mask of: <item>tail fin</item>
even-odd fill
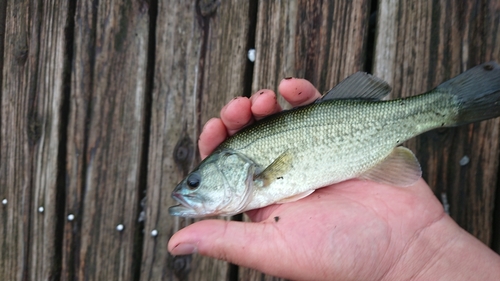
[[[477,66],[439,85],[436,89],[447,92],[455,97],[459,105],[459,109],[455,125],[459,125],[488,119],[500,116],[500,67],[496,62],[492,61]]]

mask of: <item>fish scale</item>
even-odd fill
[[[263,119],[237,133],[225,141],[174,189],[172,195],[181,205],[170,207],[169,214],[190,217],[200,217],[214,215],[230,215],[276,203],[286,203],[305,197],[318,188],[353,178],[360,178],[403,187],[413,184],[421,175],[420,165],[411,151],[399,145],[408,139],[435,128],[454,126],[500,116],[500,67],[494,61],[471,69],[426,93],[408,98],[384,101],[380,99],[390,92],[390,87],[384,81],[365,73],[357,73],[349,77],[327,93],[323,98],[310,105],[285,111]]]
[[[287,149],[317,150],[314,146],[322,144],[326,146],[335,148],[356,145],[371,147],[381,146],[381,139],[374,136],[378,133],[383,133],[389,136],[382,138],[391,148],[399,144],[394,140],[403,141],[425,131],[441,126],[444,121],[442,116],[437,116],[434,108],[429,110],[428,105],[434,105],[438,103],[442,105],[441,114],[445,116],[455,116],[455,111],[447,109],[452,102],[451,96],[445,99],[442,95],[423,95],[400,100],[382,101],[369,103],[361,101],[327,101],[310,105],[303,109],[304,115],[299,114],[294,110],[278,116],[273,116],[261,125],[242,130],[233,137],[220,145],[219,149],[230,149],[241,152],[262,165],[267,166],[281,153]],[[276,129],[284,126],[284,124],[294,124],[294,127],[281,130]],[[407,105],[400,105],[401,101],[405,101]],[[316,139],[321,140],[320,142],[313,141]],[[426,112],[422,111],[427,108]]]
[[[395,146],[414,136],[433,128],[440,127],[443,122],[447,123],[455,114],[454,110],[448,110],[453,102],[452,96],[447,97],[439,94],[425,95],[399,100],[372,102],[341,100],[313,104],[305,109],[305,115],[298,114],[294,111],[264,123],[261,127],[257,126],[241,132],[239,137],[233,138],[221,145],[221,149],[230,149],[244,154],[262,167],[266,167],[284,151],[291,150],[293,155],[293,166],[281,180],[275,181],[264,189],[258,189],[255,193],[254,200],[247,206],[252,209],[268,205],[277,197],[289,197],[313,189],[358,176],[388,155]],[[272,132],[273,128],[277,128],[285,123],[294,124],[295,128]],[[374,119],[366,120],[366,115]],[[444,121],[442,115],[447,116]],[[431,103],[434,107],[430,108]]]

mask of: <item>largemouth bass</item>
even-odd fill
[[[272,115],[240,131],[225,141],[175,188],[171,196],[181,204],[169,209],[170,215],[188,217],[201,217],[217,215],[231,215],[277,203],[291,202],[307,196],[318,188],[354,178],[365,179],[402,187],[410,186],[421,177],[420,165],[412,152],[399,144],[424,132],[441,127],[451,127],[492,118],[500,116],[500,66],[495,62],[489,62],[475,67],[441,84],[433,90],[417,96],[386,101],[381,99],[391,91],[390,86],[384,81],[368,74],[359,72],[347,78],[313,104]]]

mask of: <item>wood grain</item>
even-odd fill
[[[371,1],[315,1],[299,0],[283,1],[157,0],[47,1],[0,1],[0,63],[1,67],[0,118],[0,202],[6,198],[6,204],[0,204],[0,280],[283,280],[251,269],[239,268],[222,261],[197,255],[173,257],[167,252],[167,242],[174,232],[194,221],[170,217],[167,208],[175,203],[170,197],[172,189],[199,161],[197,139],[205,122],[219,114],[219,110],[231,99],[265,87],[276,90],[281,79],[290,76],[307,78],[323,93],[357,70],[370,70],[393,85],[393,97],[414,95],[425,91],[477,64],[490,60],[500,60],[500,3],[493,0],[472,1],[430,0],[414,2],[379,0],[373,69],[369,69],[368,36]],[[499,204],[500,123],[497,119],[456,128],[432,131],[407,143],[420,160],[427,180],[439,199],[446,194],[452,216],[459,224],[484,242],[500,250],[500,212],[494,213],[495,200]],[[252,67],[247,58],[248,48],[254,45],[256,50],[256,60]],[[125,228],[121,231],[115,229],[120,223]],[[460,165],[465,155],[469,163]]]
[[[279,83],[283,78],[292,76],[306,79],[312,82],[322,93],[327,91],[350,74],[364,69],[370,6],[370,1],[360,0],[352,1],[260,1],[258,9],[256,39],[256,57],[252,88],[253,92],[263,88],[276,90]],[[285,105],[284,101],[280,99],[280,104]]]
[[[249,4],[245,2],[229,1],[198,1],[195,6],[192,2],[180,1],[159,2],[158,15],[169,14],[168,18],[159,16],[157,22],[154,87],[153,93],[148,168],[148,183],[145,213],[146,214],[145,233],[141,270],[141,280],[227,280],[230,266],[224,262],[198,255],[173,257],[167,252],[167,243],[172,234],[192,221],[173,217],[168,214],[168,207],[176,204],[170,197],[171,192],[176,185],[198,162],[197,139],[203,125],[209,118],[218,116],[219,110],[232,98],[243,94],[244,86],[244,75],[247,62],[248,20]],[[153,230],[157,230],[159,234],[156,238],[149,235]]]
[[[393,97],[414,95],[429,90],[448,79],[482,62],[500,59],[499,43],[500,11],[497,1],[463,1],[459,3],[452,1],[421,1],[417,3],[411,3],[392,1],[380,1],[377,41],[375,56],[374,74],[388,81],[393,87]],[[499,146],[498,142],[500,119],[497,119],[455,128],[432,131],[408,142],[407,146],[416,152],[422,166],[425,178],[440,199],[444,194],[449,204],[451,215],[461,226],[487,244],[491,243],[493,206],[498,178]],[[470,159],[468,164],[460,166],[459,161],[466,156]]]
[[[63,279],[72,280],[132,280],[138,267],[134,243],[138,234],[139,178],[143,144],[144,112],[149,23],[148,7],[145,2],[137,1],[121,2],[101,1],[97,3],[80,0],[76,8],[74,62],[75,70],[72,74],[69,130],[67,168],[67,204],[65,216],[72,214],[76,217],[65,229],[64,268]],[[123,231],[117,231],[117,225],[123,225]]]
[[[57,231],[58,213],[61,202],[57,200],[57,182],[61,115],[61,107],[64,91],[63,81],[67,56],[65,51],[66,41],[64,30],[68,23],[67,4],[63,1],[48,1],[31,3],[18,1],[6,1],[6,9],[2,82],[0,140],[0,198],[8,200],[0,209],[3,222],[0,226],[2,253],[0,260],[0,275],[2,280],[50,280],[59,274],[59,253],[58,248],[60,235]],[[54,26],[61,27],[55,30]]]
[[[23,280],[29,273],[29,227],[31,212],[31,203],[32,187],[30,179],[32,174],[31,160],[34,148],[28,137],[28,111],[32,94],[35,90],[31,76],[35,71],[35,63],[32,59],[28,60],[28,54],[35,54],[34,49],[29,49],[28,41],[30,13],[26,4],[12,1],[7,6],[6,14],[2,82],[0,140],[0,175],[1,198],[7,200],[7,205],[2,205],[1,216],[3,221],[0,225],[0,234],[3,254],[0,260],[0,275],[8,280]],[[36,132],[39,132],[39,126],[36,126]]]
[[[88,134],[89,108],[93,85],[92,84],[93,63],[95,52],[94,40],[95,34],[95,20],[96,16],[92,11],[92,6],[82,1],[78,1],[75,11],[75,25],[72,33],[74,42],[71,77],[71,95],[69,101],[70,109],[68,113],[66,152],[66,165],[65,169],[66,179],[65,209],[64,214],[67,221],[64,225],[63,236],[62,268],[61,280],[65,281],[72,280],[77,280],[76,273],[80,260],[78,255],[80,240],[80,235],[83,212],[82,207],[83,199],[86,153],[86,140]],[[69,221],[67,216],[72,216],[73,220]]]

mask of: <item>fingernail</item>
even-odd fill
[[[283,79],[288,80],[289,80],[293,78],[294,77],[286,77]]]
[[[197,248],[195,245],[189,244],[180,244],[178,245],[172,249],[171,254],[174,255],[187,255],[192,254],[197,252]]]

